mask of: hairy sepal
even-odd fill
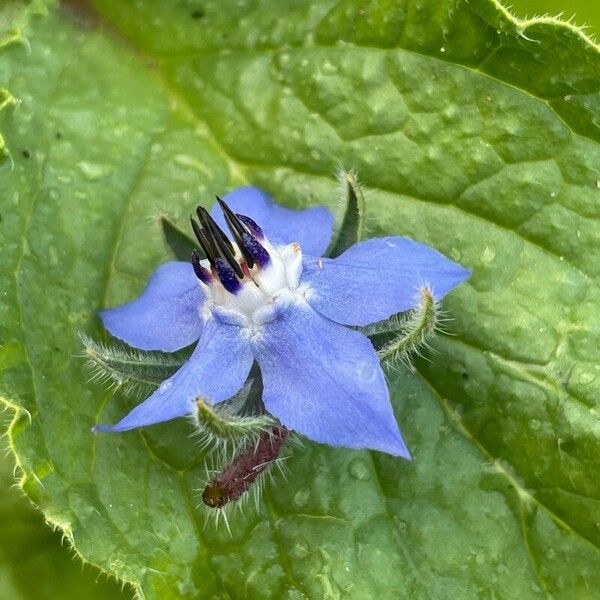
[[[338,178],[342,187],[346,204],[346,208],[341,226],[338,234],[328,254],[329,256],[334,257],[338,256],[350,247],[364,238],[365,224],[365,203],[364,196],[358,181],[356,173],[352,170],[348,171],[340,168],[338,172]]]
[[[100,343],[85,335],[80,335],[84,348],[83,353],[91,373],[90,379],[107,383],[119,389],[127,395],[136,397],[146,395],[158,387],[164,380],[169,378],[184,364],[188,357],[188,353],[182,351],[175,353],[165,353],[157,351],[145,351],[134,349],[119,342]]]
[[[212,405],[205,399],[200,397],[196,401],[196,408],[194,417],[197,434],[203,449],[216,450],[221,453],[235,452],[240,447],[256,441],[263,432],[274,425],[275,421],[271,415],[267,414],[248,415],[244,416],[233,412],[233,408],[237,403],[234,398],[232,403],[222,403],[216,406]]]
[[[275,425],[277,421],[265,410],[262,400],[263,385],[259,369],[255,363],[246,382],[240,391],[233,397],[216,405],[212,405],[209,400],[200,397],[196,401],[196,409],[192,416],[193,421],[196,431],[195,435],[202,449],[214,453],[218,465],[228,461],[242,449],[258,440],[262,433]]]
[[[439,306],[435,301],[431,290],[424,286],[420,291],[420,302],[414,309],[394,316],[387,320],[366,327],[361,330],[370,337],[384,366],[396,366],[400,363],[411,367],[411,358],[415,355],[419,355],[428,344],[429,339],[433,336],[440,323],[440,313]]]

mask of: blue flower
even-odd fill
[[[202,260],[196,252],[190,262],[169,262],[156,269],[142,295],[131,303],[99,313],[105,326],[112,335],[139,349],[172,352],[197,342],[190,359],[151,395],[114,426],[97,426],[101,431],[123,431],[188,415],[194,412],[195,399],[203,397],[217,404],[235,395],[243,385],[255,360],[259,365],[264,385],[263,400],[266,409],[287,427],[317,442],[354,448],[370,448],[410,458],[393,413],[384,374],[369,338],[351,326],[364,326],[415,307],[423,284],[431,287],[437,300],[469,276],[469,271],[429,247],[402,237],[375,238],[356,244],[336,258],[321,258],[330,242],[334,218],[324,206],[298,211],[277,206],[263,191],[248,187],[235,190],[209,212],[198,208],[198,221],[192,220],[195,234],[207,258]],[[222,231],[230,229],[231,241]]]

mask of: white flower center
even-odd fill
[[[225,288],[217,276],[208,284],[200,283],[206,295],[206,303],[202,306],[205,319],[211,314],[222,320],[242,326],[257,325],[273,320],[287,307],[297,294],[302,270],[302,254],[300,246],[296,243],[276,247],[270,244],[266,238],[260,241],[269,254],[270,262],[262,268],[257,263],[249,270],[245,264],[239,249],[234,243],[236,255],[244,270],[245,275],[241,282],[240,290],[233,294]],[[209,260],[202,260],[201,265],[210,271]]]

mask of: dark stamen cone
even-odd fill
[[[222,199],[217,196],[217,200],[221,207],[226,222],[229,229],[241,252],[248,267],[252,268],[255,263],[254,257],[248,251],[243,242],[243,236],[248,232],[244,225]]]
[[[226,246],[230,252],[234,253],[234,248],[230,241],[207,211],[199,205],[196,210],[199,219],[204,228],[214,233],[216,239],[220,240],[220,242]]]
[[[230,209],[224,201],[217,196],[217,200],[221,207],[227,224],[239,248],[243,255],[248,267],[252,268],[255,263],[262,267],[266,266],[270,261],[270,257],[266,249],[262,246],[253,232],[257,230],[260,232],[262,240],[262,232],[255,222],[244,216],[245,222],[250,222],[252,226],[248,227],[244,221]]]
[[[221,198],[217,196],[216,198],[223,212],[226,221],[228,226],[234,235],[236,233],[239,235],[245,231],[244,227],[235,214]]]
[[[249,446],[218,474],[209,481],[202,494],[202,501],[211,508],[221,508],[230,502],[237,500],[244,494],[277,457],[289,434],[289,430],[282,426],[278,425],[262,433],[258,442]]]
[[[201,226],[190,216],[190,221],[195,235],[202,249],[209,260],[211,265],[214,266],[214,261],[218,254],[211,241],[207,237],[205,232]]]
[[[214,245],[217,255],[222,257],[227,262],[231,268],[241,280],[244,276],[242,270],[237,260],[234,255],[235,251],[233,246],[227,237],[208,213],[203,207],[199,206],[197,209],[197,214],[204,232],[209,240]]]

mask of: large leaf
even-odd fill
[[[599,598],[600,581],[600,427],[598,400],[600,389],[600,226],[600,51],[572,27],[549,21],[519,24],[492,0],[352,0],[224,2],[101,1],[86,13],[6,3],[0,24],[17,23],[28,43],[11,42],[0,49],[0,81],[21,102],[0,112],[2,133],[12,157],[2,166],[2,232],[0,322],[3,397],[17,410],[10,437],[25,477],[23,489],[87,559],[135,586],[149,598],[535,598]],[[267,487],[259,514],[251,510],[232,519],[232,534],[211,527],[209,514],[197,507],[205,465],[184,421],[119,435],[91,435],[92,424],[117,420],[128,408],[128,401],[86,381],[77,332],[100,333],[93,311],[134,297],[166,253],[158,215],[168,212],[182,228],[193,205],[246,181],[262,186],[291,207],[325,203],[341,218],[335,171],[337,163],[356,169],[367,190],[367,225],[371,234],[402,233],[430,244],[474,269],[473,278],[449,297],[445,307],[454,319],[416,373],[389,373],[398,418],[415,458],[411,464],[380,454],[308,445],[289,460],[289,479]]]
[[[46,527],[40,514],[36,512],[15,486],[14,463],[11,456],[6,456],[7,448],[4,439],[0,446],[2,457],[0,464],[0,577],[0,597],[5,600],[82,600],[126,598],[132,594],[122,594],[120,586],[88,565],[83,568],[72,557],[72,553],[66,544],[61,545],[61,534]]]

